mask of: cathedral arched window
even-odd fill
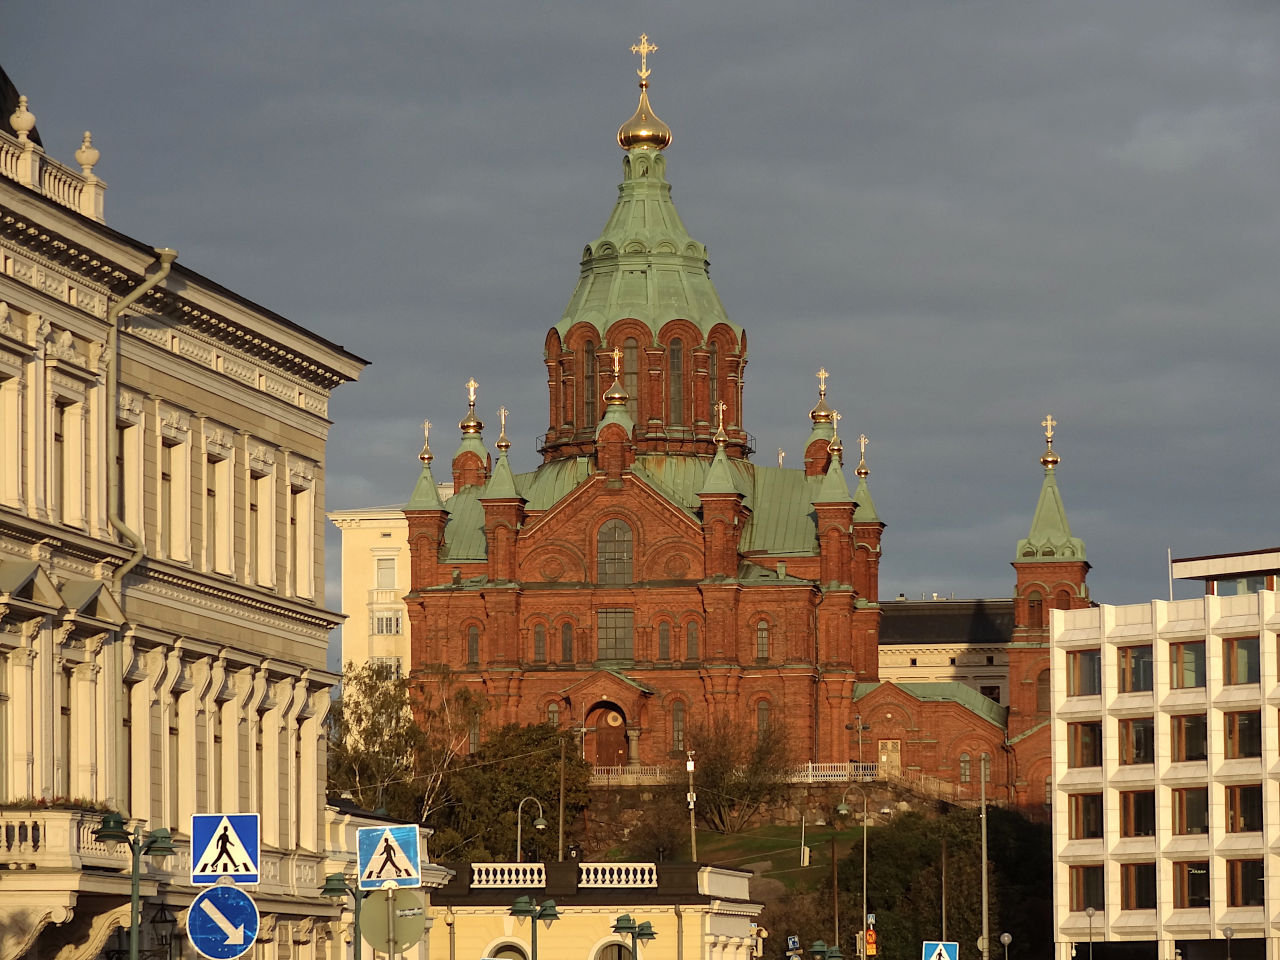
[[[1038,714],[1045,715],[1050,714],[1051,704],[1050,671],[1046,669],[1038,673],[1036,684],[1036,709]]]
[[[597,582],[601,585],[627,585],[632,583],[632,543],[633,537],[631,527],[622,520],[612,519],[603,524],[599,531],[597,545]]]
[[[682,424],[684,420],[683,365],[683,344],[681,338],[673,338],[670,342],[668,348],[668,398],[669,424]]]
[[[623,387],[628,396],[627,409],[634,422],[638,419],[639,363],[639,352],[638,343],[635,338],[629,337],[624,340],[623,347]]]
[[[573,645],[573,625],[567,621],[561,624],[561,652],[560,659],[562,663],[573,663],[575,659]]]
[[[680,701],[676,701],[671,708],[672,734],[672,751],[683,751],[685,747],[685,704]]]
[[[1067,610],[1071,608],[1071,593],[1066,589],[1060,589],[1055,594],[1053,605],[1054,609]]]
[[[547,658],[546,639],[546,626],[540,623],[534,626],[534,639],[533,660],[540,663],[545,662]]]
[[[1028,627],[1032,629],[1042,629],[1044,624],[1043,597],[1038,591],[1031,591],[1027,596],[1028,620]]]
[[[770,635],[770,628],[767,620],[762,619],[757,623],[756,632],[756,658],[761,660],[768,659],[769,655]]]
[[[696,622],[690,621],[686,626],[686,660],[697,660],[699,657],[699,628]]]
[[[715,415],[715,407],[719,400],[718,383],[718,343],[712,340],[709,345],[709,356],[708,365],[710,410],[714,419]]]
[[[756,717],[757,735],[763,737],[768,728],[770,715],[770,703],[766,700],[762,700],[757,703],[756,712]]]
[[[473,664],[478,663],[480,659],[479,646],[479,628],[474,625],[467,627],[467,662]]]
[[[553,701],[547,705],[546,714],[548,723],[554,725],[558,725],[560,717],[560,706],[558,702]]]
[[[666,622],[662,622],[659,626],[658,631],[658,651],[657,658],[664,661],[670,659],[670,624]]]
[[[959,779],[961,783],[967,783],[971,781],[971,758],[969,753],[965,752],[959,756]]]
[[[589,340],[584,346],[583,388],[584,392],[584,426],[594,426],[597,422],[597,397],[599,392],[597,385],[597,369],[596,346]]]

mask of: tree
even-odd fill
[[[438,804],[445,779],[467,746],[470,731],[484,710],[483,700],[465,689],[454,687],[447,672],[436,671],[431,683],[397,677],[379,665],[368,663],[357,667],[349,663],[344,671],[341,693],[329,713],[328,783],[330,792],[349,795],[358,805],[371,810],[381,809],[406,822],[426,821]]]
[[[546,835],[538,835],[532,826],[538,806],[531,802],[525,805],[521,834],[527,857],[555,847],[558,825],[561,745],[565,744],[565,831],[587,806],[590,768],[574,749],[572,735],[549,723],[533,725],[507,724],[490,732],[476,753],[454,767],[445,777],[445,802],[439,806],[433,848],[438,858],[480,861],[507,861],[515,858],[518,807],[525,797],[532,797],[540,803],[548,826]]]
[[[788,788],[787,776],[791,767],[786,732],[780,724],[769,724],[760,729],[733,720],[724,714],[715,714],[707,723],[699,725],[691,731],[690,744],[695,752],[694,784],[697,795],[697,812],[709,828],[721,833],[737,833],[747,827],[753,817],[767,805],[784,797]]]

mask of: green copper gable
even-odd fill
[[[815,504],[824,503],[852,503],[855,499],[850,493],[843,472],[839,457],[833,456],[831,460],[818,492],[811,502]]]
[[[404,509],[409,510],[443,510],[443,504],[439,496],[437,485],[433,478],[429,463],[424,462],[420,475],[410,498]]]
[[[706,479],[698,493],[710,495],[719,494],[734,494],[742,497],[742,492],[737,485],[726,454],[721,444],[707,472]]]
[[[879,522],[880,519],[870,493],[866,478],[861,476],[853,497],[858,505],[854,515],[855,522]]]
[[[1036,510],[1028,537],[1019,541],[1016,550],[1015,562],[1086,560],[1085,547],[1081,539],[1072,536],[1064,505],[1057,483],[1054,468],[1048,467],[1045,471],[1045,476]]]
[[[500,499],[521,499],[505,452],[503,452],[495,465],[491,476],[480,496],[481,500]]]
[[[619,185],[616,205],[600,236],[585,248],[580,268],[580,277],[563,316],[555,328],[562,338],[578,322],[590,323],[603,335],[616,320],[633,317],[645,323],[655,334],[671,319],[682,318],[694,323],[706,335],[718,322],[728,325],[737,336],[742,330],[730,321],[710,278],[706,247],[689,236],[671,198],[671,187],[665,178],[666,157],[659,151],[634,146],[624,158],[624,181]]]

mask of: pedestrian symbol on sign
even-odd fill
[[[360,890],[378,890],[388,883],[400,887],[417,887],[421,885],[421,874],[417,826],[405,825],[384,827],[362,828],[357,831],[359,875],[358,879]]]

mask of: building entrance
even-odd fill
[[[598,766],[622,766],[627,764],[628,760],[625,716],[620,708],[610,703],[602,703],[593,708],[587,718],[587,731],[586,756],[588,760]]]

